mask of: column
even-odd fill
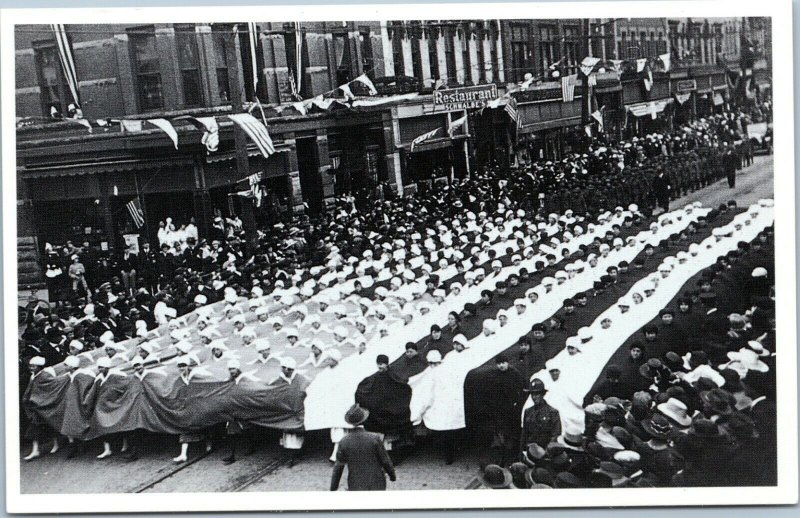
[[[302,214],[304,210],[302,192],[297,154],[296,143],[293,134],[286,134],[284,142],[289,145],[288,151],[280,154],[283,155],[285,160],[284,169],[287,173],[287,179],[289,195],[287,200],[291,216]]]
[[[501,82],[505,82],[504,63],[504,58],[501,31],[497,31],[497,38],[495,43],[496,47],[497,62],[498,72],[498,76],[497,81]],[[501,23],[498,19],[498,27],[501,27]]]
[[[205,93],[204,97],[210,106],[217,106],[221,104],[219,93],[217,86],[217,77],[215,56],[213,44],[213,37],[210,25],[205,24],[196,26],[196,30],[198,43],[199,59],[201,70],[201,79]]]
[[[485,74],[487,83],[491,83],[494,79],[493,74],[492,58],[491,37],[490,33],[487,30],[484,36],[481,41],[481,43],[483,46],[483,51],[484,61],[482,65],[485,70]]]
[[[455,30],[453,36],[453,41],[456,70],[456,80],[459,85],[463,85],[465,83],[466,71],[464,70],[464,66],[462,46],[462,37],[459,33],[459,30]]]
[[[414,77],[413,59],[412,44],[412,40],[406,35],[404,35],[401,40],[401,44],[403,57],[404,70],[404,74],[409,77]],[[399,37],[396,34],[395,37]]]
[[[316,141],[320,179],[321,179],[323,198],[323,203],[326,210],[331,210],[334,205],[335,188],[333,175],[330,172],[330,159],[327,129],[317,129]]]
[[[422,75],[423,84],[427,87],[432,86],[433,82],[430,70],[430,62],[429,45],[428,34],[423,30],[419,41],[418,39],[420,60],[421,61]]]
[[[394,76],[394,61],[392,49],[392,43],[389,37],[387,26],[385,21],[381,21],[380,25],[381,37],[381,47],[383,50],[384,76]]]
[[[386,161],[389,180],[391,183],[393,174],[394,184],[396,187],[396,192],[399,196],[403,196],[403,189],[402,168],[399,149],[401,145],[400,134],[400,126],[396,107],[393,107],[384,117],[384,139],[386,150]]]
[[[480,81],[480,70],[484,65],[483,63],[479,63],[478,56],[478,52],[477,47],[483,42],[478,40],[477,36],[473,31],[468,40],[468,47],[470,58],[470,72],[472,83],[477,85]]]
[[[204,165],[203,161],[199,156],[194,158],[193,163],[193,168],[195,188],[193,195],[193,209],[195,220],[198,230],[199,236],[204,237],[208,236],[212,218],[209,192],[206,187]]]
[[[163,26],[167,24],[159,24],[162,26],[157,25],[155,29],[156,47],[159,54],[159,67],[161,75],[162,91],[164,106],[164,110],[174,110],[184,105],[184,98],[179,66],[178,61],[177,49],[174,30],[171,26]]]
[[[446,55],[446,47],[445,38],[447,37],[444,28],[440,28],[436,44],[439,73],[440,78],[443,84],[447,85],[451,79],[448,75],[448,69]]]
[[[125,114],[132,114],[138,112],[137,94],[134,87],[133,70],[133,66],[129,49],[129,40],[128,33],[124,33],[114,34],[114,42],[116,57],[118,78],[117,85],[119,91]]]

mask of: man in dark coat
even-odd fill
[[[520,443],[521,451],[526,451],[529,445],[534,443],[544,448],[561,435],[561,422],[559,412],[548,404],[544,399],[546,390],[543,382],[537,378],[532,381],[528,391],[533,402],[532,406],[525,410],[523,417],[522,431]]]
[[[356,404],[351,407],[345,415],[345,421],[354,427],[340,442],[332,475],[330,490],[334,491],[338,490],[341,477],[346,465],[348,470],[348,490],[355,491],[386,490],[386,481],[384,472],[393,483],[396,479],[395,469],[385,449],[380,435],[365,430],[362,425],[369,418],[369,412]]]

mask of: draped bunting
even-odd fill
[[[79,97],[79,87],[76,69],[68,37],[65,28],[63,24],[52,24],[51,27],[53,31],[61,65],[68,86],[72,95],[76,107],[80,108],[81,105]]]
[[[654,119],[657,117],[657,114],[663,112],[667,105],[671,103],[673,99],[660,99],[660,100],[638,103],[626,106],[626,109],[636,117],[640,117],[649,116]]]
[[[178,137],[177,133],[175,129],[170,122],[165,119],[161,118],[156,119],[147,119],[147,123],[148,122],[156,126],[164,132],[172,141],[174,145],[175,149],[178,149]]]

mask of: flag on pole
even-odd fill
[[[258,35],[255,22],[248,22],[249,43],[252,67],[253,92],[257,92],[258,80],[258,74],[257,53],[256,51],[257,47]]]
[[[275,147],[265,125],[250,114],[248,113],[242,113],[238,114],[230,114],[227,116],[243,130],[257,146],[262,155],[266,158],[275,153]]]
[[[441,134],[442,128],[437,128],[429,132],[423,134],[417,137],[412,141],[411,146],[411,152],[414,152],[416,146],[428,140],[434,139]]]
[[[144,214],[138,197],[126,203],[126,207],[136,228],[141,228],[145,222],[144,218]]]
[[[586,56],[582,61],[580,65],[580,68],[583,75],[587,76],[593,72],[598,64],[601,60],[597,57],[590,57]]]
[[[62,24],[52,24],[51,26],[53,31],[63,72],[77,108],[80,108],[79,91],[75,64],[64,25]]]
[[[577,74],[572,74],[561,78],[562,94],[562,98],[563,102],[572,102],[574,98],[575,87],[577,82]]]
[[[260,184],[263,174],[262,172],[258,172],[248,176],[248,181],[250,186],[250,190],[255,201],[256,207],[260,207],[262,198],[262,192]]]

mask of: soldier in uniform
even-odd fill
[[[527,451],[528,446],[534,443],[545,448],[561,434],[561,422],[559,412],[552,407],[543,399],[546,391],[543,381],[537,378],[532,381],[528,390],[533,405],[526,409],[523,416],[522,429],[520,448],[522,452]]]

